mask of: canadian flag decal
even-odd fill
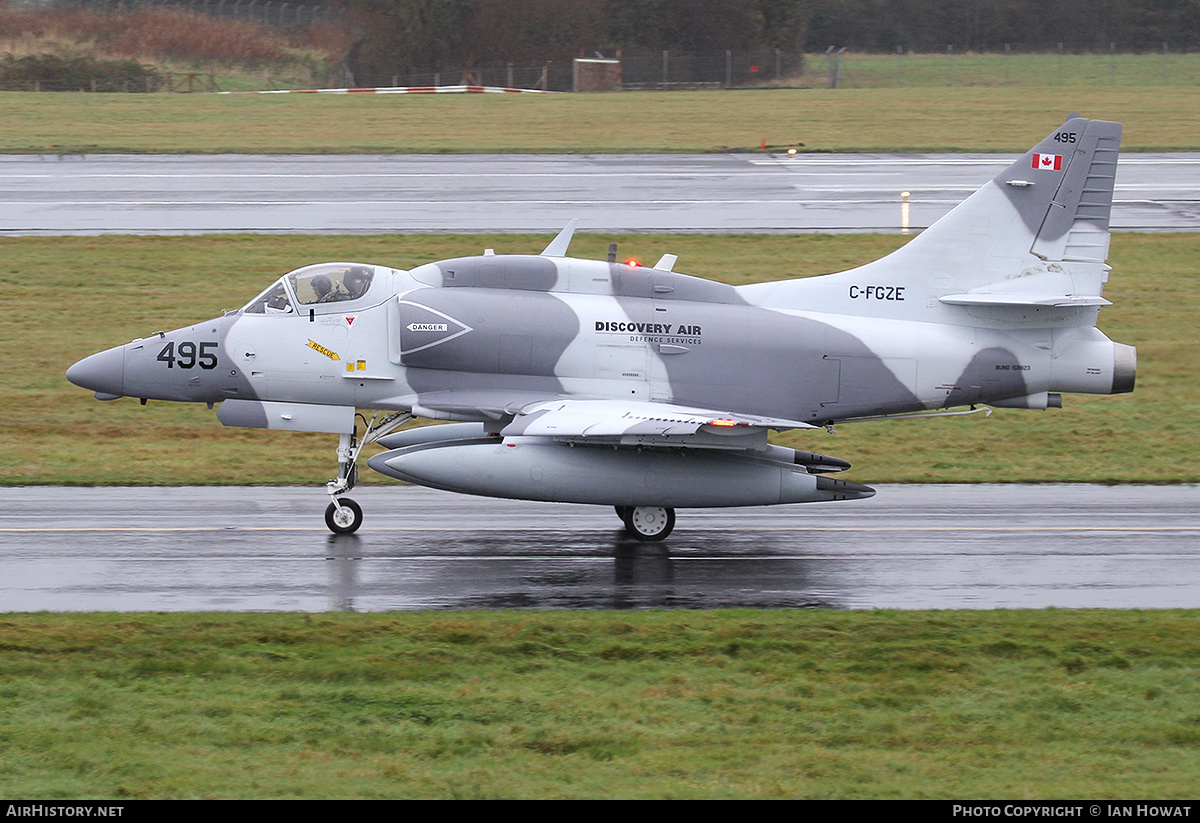
[[[1033,153],[1032,162],[1032,169],[1055,170],[1062,170],[1062,155]]]

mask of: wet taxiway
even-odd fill
[[[502,232],[556,233],[569,219],[579,217],[582,232],[733,232],[898,231],[902,222],[901,191],[909,191],[909,226],[913,231],[928,226],[1015,159],[1015,154],[797,154],[738,153],[704,155],[224,156],[140,156],[90,155],[0,156],[0,234],[55,234],[256,232],[279,233]],[[1126,153],[1119,160],[1111,227],[1120,231],[1195,231],[1200,228],[1200,153]]]
[[[725,510],[680,510],[676,532],[662,544],[636,543],[624,537],[614,513],[605,508],[493,500],[400,486],[361,487],[353,493],[368,515],[357,535],[334,538],[321,523],[325,498],[320,488],[0,488],[0,611],[295,611],[499,608],[570,609],[769,607],[893,608],[1200,607],[1200,486],[980,486],[880,486],[877,497],[864,501]]]

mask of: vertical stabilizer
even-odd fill
[[[1010,275],[994,263],[1027,252],[1045,261],[1105,262],[1108,250],[1108,232],[1121,130],[1119,123],[1073,117],[914,240],[904,251],[924,256],[952,255],[990,280]]]
[[[903,302],[860,300],[849,305],[850,313],[911,318],[925,315],[924,306],[989,302],[1011,305],[1033,304],[1086,307],[1104,305],[1100,290],[1107,277],[1109,225],[1121,131],[1120,123],[1072,117],[929,228],[892,254],[853,270],[821,277],[739,287],[749,301],[784,308],[804,309],[816,305],[829,305],[861,283],[882,286],[904,294]]]
[[[913,277],[922,272],[938,272],[948,288],[963,292],[987,283],[1011,279],[1034,260],[1057,262],[1069,261],[1103,263],[1108,253],[1108,232],[1121,130],[1120,123],[1071,118],[904,248],[874,265],[900,265]]]

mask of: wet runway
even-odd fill
[[[1013,154],[739,154],[704,155],[218,156],[51,155],[0,156],[0,235],[55,234],[258,232],[263,233],[516,232],[554,233],[572,218],[579,217],[581,232],[731,232],[898,231],[901,225],[901,191],[910,191],[909,228],[924,229],[1016,158]],[[1120,231],[1200,231],[1200,153],[1127,153],[1120,158],[1111,226]]]
[[[625,539],[613,511],[600,507],[501,501],[402,486],[359,487],[353,494],[367,512],[361,532],[334,538],[322,524],[322,488],[3,488],[0,496],[0,611],[365,611],[474,608],[597,609],[760,607],[899,608],[1200,608],[1200,486],[982,486],[882,486],[873,500],[726,510],[680,510],[676,532],[661,545]]]

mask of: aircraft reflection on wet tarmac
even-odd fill
[[[366,611],[475,608],[582,609],[773,607],[887,608],[1200,607],[1200,486],[986,486],[880,486],[877,497],[838,507],[797,506],[689,511],[686,525],[660,545],[629,541],[613,511],[600,507],[502,501],[401,486],[363,486],[355,491],[373,511],[371,521],[356,535],[332,537],[312,511],[319,488],[8,488],[0,494],[0,611]]]
[[[837,586],[809,580],[810,561],[797,555],[794,537],[784,549],[782,535],[711,530],[682,543],[649,544],[631,540],[618,528],[607,534],[552,532],[458,532],[447,535],[422,535],[410,545],[396,546],[397,534],[388,535],[390,562],[384,567],[362,561],[381,558],[369,548],[375,541],[370,536],[329,537],[329,558],[334,564],[330,609],[378,611],[402,598],[409,608],[556,609],[705,608],[740,607],[838,607]]]

